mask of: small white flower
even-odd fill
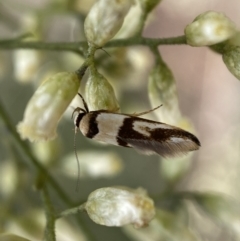
[[[154,204],[153,200],[148,197],[145,192],[141,189],[134,190],[132,189],[120,187],[109,187],[105,188],[101,188],[96,190],[90,194],[86,203],[85,208],[90,218],[95,222],[102,225],[109,226],[122,226],[128,224],[132,224],[136,227],[143,227],[148,225],[155,215],[155,211]]]
[[[90,110],[97,110],[102,109],[111,111],[115,111],[119,110],[119,105],[115,95],[113,87],[111,85],[105,77],[92,68],[90,68],[90,74],[85,87],[86,99],[86,103],[87,101]]]
[[[24,113],[23,121],[19,123],[17,127],[18,131],[23,139],[27,138],[31,141],[46,140],[54,139],[56,136],[56,130],[58,122],[66,109],[74,97],[77,93],[80,83],[80,81],[75,73],[62,72],[55,75],[51,77],[42,83],[36,91],[28,103]]]
[[[237,31],[236,28],[235,24],[227,17],[224,14],[212,11],[209,11],[199,15],[194,21],[185,28],[185,32],[187,43],[192,46],[207,46],[219,43],[231,38],[235,35]]]
[[[101,47],[113,37],[118,32],[122,25],[125,17],[129,10],[132,4],[132,0],[98,0],[91,9],[86,18],[84,24],[84,28],[86,37],[89,43]]]

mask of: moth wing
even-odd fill
[[[148,155],[154,154],[158,154],[162,156],[163,157],[170,157],[179,156],[183,154],[187,154],[187,152],[191,151],[196,150],[200,147],[193,142],[189,140],[184,140],[177,142],[167,141],[165,142],[161,142],[153,140],[149,140],[129,139],[123,139],[123,141],[127,142],[129,146],[135,149],[139,152]]]
[[[119,136],[120,139],[125,142],[131,147],[137,150],[138,152],[149,155],[152,154],[158,154],[164,157],[170,157],[179,156],[188,152],[199,149],[200,143],[196,137],[192,134],[179,128],[175,127],[162,123],[151,123],[151,124],[143,122],[136,122],[133,129],[143,136],[141,138],[137,138],[129,137],[125,135],[124,137]]]

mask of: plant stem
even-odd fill
[[[109,47],[123,47],[135,45],[143,45],[151,47],[151,46],[168,45],[182,44],[186,44],[186,40],[185,36],[177,36],[179,37],[165,38],[160,38],[162,39],[154,38],[147,38],[141,37],[143,38],[136,37],[125,39],[119,39],[113,40],[107,43],[104,47],[104,48]]]
[[[84,50],[87,46],[87,44],[85,41],[79,42],[52,42],[32,41],[16,41],[14,38],[13,40],[9,39],[10,40],[1,40],[0,43],[0,49],[29,49],[42,50],[47,51],[45,50],[56,51],[71,51],[79,54],[83,56],[84,54]]]
[[[48,191],[46,186],[44,182],[42,186],[41,185],[42,199],[43,201],[46,218],[46,225],[45,229],[44,240],[49,241],[56,241],[55,228],[55,211],[50,199]]]
[[[55,51],[71,51],[79,54],[84,56],[84,52],[87,48],[87,42],[83,41],[79,42],[58,42],[24,41],[16,41],[16,39],[0,40],[0,49],[29,49]],[[150,38],[136,37],[124,39],[119,39],[113,40],[107,43],[103,48],[114,47],[121,47],[137,45],[142,45],[151,47],[152,46],[182,44],[186,44],[186,40],[185,36],[177,36],[179,37],[164,38],[158,39],[160,38]]]
[[[76,214],[79,212],[81,212],[85,210],[84,207],[85,209],[85,203],[81,205],[70,209],[68,209],[62,212],[56,217],[57,219],[60,218],[71,215]]]

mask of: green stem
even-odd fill
[[[42,198],[44,206],[46,218],[46,225],[44,237],[44,240],[49,241],[56,241],[55,228],[55,211],[50,199],[50,197],[47,188],[45,184],[43,184],[41,188],[42,196]]]
[[[76,214],[85,210],[85,203],[82,204],[82,205],[69,209],[66,210],[62,212],[58,215],[57,216],[56,218],[58,219],[59,218],[65,217],[71,215]]]
[[[155,59],[155,64],[156,66],[162,64],[163,62],[161,55],[158,49],[158,46],[153,46],[151,47],[150,48],[150,49]]]
[[[84,55],[84,51],[87,47],[87,42],[83,41],[79,42],[55,42],[55,43],[36,41],[37,42],[31,41],[16,41],[15,38],[13,42],[9,39],[8,41],[4,40],[0,40],[0,49],[29,49],[57,51],[70,51],[75,52],[79,54]],[[160,38],[153,39],[155,38],[150,38],[136,37],[125,39],[119,39],[113,40],[107,43],[103,48],[114,47],[123,47],[137,45],[154,46],[163,45],[186,44],[186,40],[185,36],[177,36],[179,37],[164,38],[158,39]]]
[[[143,45],[151,47],[149,46],[169,45],[182,44],[186,44],[186,37],[184,36],[177,36],[179,37],[165,38],[160,38],[162,39],[156,38],[157,39],[151,38],[147,38],[141,37],[143,38],[136,37],[125,39],[119,39],[113,40],[107,43],[104,47],[123,47],[135,45]]]
[[[56,51],[71,51],[79,54],[83,56],[84,54],[84,49],[86,49],[87,45],[88,44],[84,41],[80,42],[52,42],[32,41],[16,41],[16,39],[11,40],[12,39],[7,40],[1,40],[0,43],[0,49],[29,49],[42,50],[47,51],[45,50]]]
[[[85,62],[81,65],[81,67],[76,71],[76,75],[77,74],[80,81],[81,81],[81,80],[84,75],[86,71],[89,66],[94,66],[95,64],[94,59],[94,55],[97,49],[95,46],[90,46],[88,47],[88,51],[87,53]]]

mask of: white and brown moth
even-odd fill
[[[106,110],[89,111],[88,107],[83,97],[79,94],[83,101],[84,109],[79,107],[76,108],[73,113],[77,112],[78,114],[75,118],[74,122],[75,126],[75,133],[80,130],[84,136],[101,142],[126,147],[131,147],[144,154],[158,154],[164,157],[169,157],[176,156],[199,149],[200,143],[196,136],[180,128],[163,123],[137,117],[155,110],[160,107],[160,106],[148,111],[142,113],[130,115],[110,112]]]

